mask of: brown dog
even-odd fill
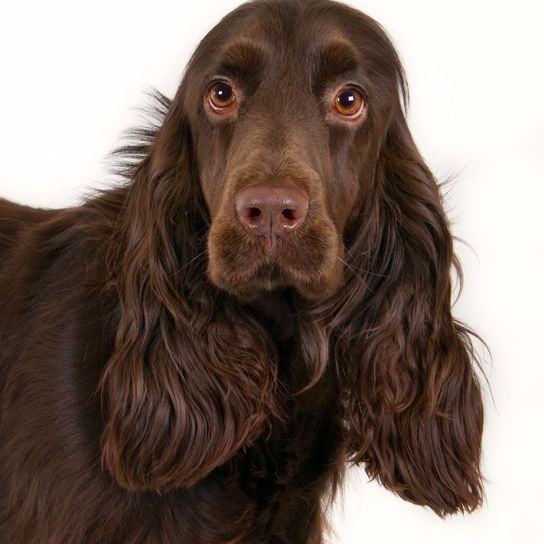
[[[450,269],[458,266],[437,183],[415,147],[402,110],[406,87],[402,66],[387,36],[376,22],[352,8],[327,0],[255,0],[227,15],[199,44],[173,101],[157,96],[158,126],[135,132],[138,141],[124,148],[126,184],[87,199],[79,208],[40,211],[0,200],[0,544],[288,544],[320,544],[325,526],[322,507],[341,482],[346,461],[364,464],[369,475],[407,500],[430,507],[439,515],[476,509],[483,498],[479,464],[483,414],[470,330],[452,318]]]

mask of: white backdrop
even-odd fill
[[[426,510],[402,501],[373,482],[369,484],[363,472],[352,470],[344,495],[330,515],[337,534],[329,544],[353,544],[363,542],[436,544],[544,543],[543,409],[544,383],[542,340],[544,333],[543,258],[544,150],[543,3],[538,1],[497,1],[353,0],[349,3],[379,20],[390,33],[403,58],[411,89],[410,123],[419,148],[439,178],[457,175],[447,203],[455,234],[470,244],[457,246],[466,274],[465,289],[454,311],[487,339],[495,358],[486,364],[493,394],[486,393],[487,415],[484,448],[484,470],[488,480],[486,506],[478,513],[441,520]],[[145,104],[144,92],[153,86],[172,97],[191,52],[206,32],[239,2],[235,0],[122,1],[66,2],[51,0],[44,2],[3,2],[0,6],[0,195],[37,206],[54,207],[75,204],[87,187],[107,184],[105,156],[120,142],[121,131],[140,120],[135,108]]]

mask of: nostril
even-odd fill
[[[256,218],[260,216],[261,215],[261,211],[259,208],[255,207],[250,207],[247,212],[247,217],[250,218]]]
[[[288,220],[292,221],[297,219],[295,215],[295,211],[290,209],[284,209],[282,212],[283,217]]]

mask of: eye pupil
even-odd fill
[[[342,106],[346,107],[347,108],[351,107],[355,102],[356,98],[353,93],[349,91],[344,91],[346,92],[341,93],[338,99]]]
[[[232,89],[229,85],[222,83],[218,83],[215,88],[215,92],[216,98],[220,101],[227,102],[231,99],[232,95]]]

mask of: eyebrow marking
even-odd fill
[[[315,77],[319,82],[323,83],[337,78],[344,73],[348,72],[360,67],[359,55],[352,45],[344,41],[335,41],[327,44],[317,50]]]
[[[240,41],[229,45],[218,54],[219,62],[217,68],[217,72],[232,75],[235,77],[243,78],[258,71],[263,63],[265,55],[264,49],[253,42],[249,41]]]

